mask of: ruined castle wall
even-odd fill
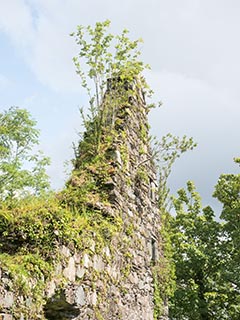
[[[36,306],[26,294],[17,294],[12,290],[14,282],[7,270],[0,271],[0,319],[9,320],[17,319],[26,320],[43,319],[120,320],[153,320],[155,307],[154,298],[154,269],[161,257],[160,218],[157,202],[157,192],[156,173],[149,144],[147,115],[148,110],[142,93],[140,89],[137,96],[131,95],[129,105],[123,105],[116,111],[115,134],[111,152],[112,157],[109,161],[114,169],[105,185],[109,194],[109,203],[96,202],[95,207],[107,220],[119,221],[120,226],[114,236],[99,249],[97,236],[92,232],[87,250],[78,251],[74,248],[59,244],[59,252],[60,258],[56,262],[50,281],[46,281],[42,294],[46,302],[45,305]],[[19,315],[13,314],[14,305],[18,305]],[[26,311],[30,309],[35,310],[32,316]],[[166,315],[160,319],[167,319]],[[108,230],[105,230],[107,238]]]

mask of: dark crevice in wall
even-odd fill
[[[80,311],[76,306],[71,304],[66,301],[66,296],[65,298],[64,292],[59,292],[61,293],[56,294],[49,299],[46,304],[44,308],[44,314],[46,319],[49,320],[64,320],[73,319],[77,317],[80,313]]]

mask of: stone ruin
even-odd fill
[[[95,209],[108,219],[120,219],[122,224],[120,229],[114,234],[106,245],[99,249],[98,242],[93,232],[88,249],[82,251],[59,243],[59,254],[61,258],[56,261],[52,273],[51,278],[45,281],[44,289],[40,293],[43,297],[44,304],[37,307],[31,296],[13,291],[14,281],[9,271],[0,266],[0,319],[5,320],[19,319],[24,320],[44,319],[53,320],[77,319],[86,320],[142,320],[167,319],[167,303],[163,301],[161,316],[157,316],[155,312],[156,307],[155,294],[156,286],[154,274],[162,257],[160,230],[160,215],[158,207],[158,197],[156,175],[156,170],[149,142],[149,128],[147,116],[149,110],[146,104],[143,91],[137,87],[137,81],[134,88],[125,87],[128,97],[128,103],[124,103],[114,110],[114,121],[110,121],[114,131],[114,136],[111,143],[111,150],[107,149],[109,165],[112,170],[104,186],[108,193],[108,204],[97,200],[94,204]],[[74,183],[74,176],[68,181],[72,188],[81,188],[81,183]],[[35,316],[29,316],[27,310],[36,308]],[[80,165],[81,157],[75,162],[75,173]],[[115,91],[113,87],[109,85],[108,91]],[[18,314],[12,312],[17,305]],[[98,180],[96,172],[94,181]],[[92,202],[86,205],[93,206]]]

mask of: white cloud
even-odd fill
[[[207,145],[209,141],[208,135],[214,140],[217,148],[219,145],[219,141],[224,142],[231,133],[236,131],[238,124],[239,106],[233,91],[227,88],[224,90],[200,79],[192,78],[182,74],[167,72],[155,73],[151,72],[148,76],[149,81],[155,92],[155,99],[163,102],[162,110],[154,110],[151,119],[154,129],[160,128],[161,132],[174,131],[176,134],[183,133],[197,137]],[[236,143],[237,136],[231,143]]]
[[[211,193],[219,175],[227,170],[233,170],[232,159],[236,155],[239,138],[239,106],[233,91],[228,88],[224,90],[200,79],[196,78],[192,78],[183,74],[169,72],[151,73],[147,75],[148,80],[155,91],[156,100],[160,98],[164,102],[160,110],[155,109],[150,114],[150,122],[152,126],[152,132],[159,138],[164,134],[170,132],[176,135],[181,136],[185,134],[189,137],[192,136],[198,144],[197,150],[186,155],[174,166],[173,175],[170,180],[170,184],[174,192],[179,188],[183,186],[188,179],[195,181],[202,195],[207,201],[211,201]]]
[[[55,89],[57,91],[78,91],[80,86],[79,81],[75,73],[72,57],[74,56],[74,47],[69,38],[70,38],[66,30],[59,30],[58,26],[53,24],[47,19],[44,17],[39,20],[37,33],[36,36],[36,41],[34,44],[32,56],[30,62],[32,69],[40,81],[51,88]]]
[[[72,58],[76,52],[73,39],[67,35],[74,30],[77,24],[84,24],[93,23],[97,20],[112,19],[114,31],[126,27],[130,29],[132,33],[145,38],[147,44],[143,47],[144,55],[149,63],[153,65],[154,70],[185,74],[193,78],[199,78],[205,81],[209,81],[222,87],[232,87],[231,79],[237,80],[240,69],[238,62],[240,47],[236,38],[239,26],[238,13],[240,9],[239,2],[235,0],[231,0],[231,6],[224,1],[215,1],[185,0],[181,1],[171,0],[166,2],[153,0],[149,1],[122,0],[120,5],[108,0],[101,1],[91,0],[84,2],[73,0],[64,1],[54,0],[11,0],[0,3],[0,28],[8,34],[16,45],[21,47],[24,53],[26,61],[31,67],[35,75],[40,81],[54,90],[65,91],[79,91],[79,83],[75,73]]]
[[[160,0],[123,0],[119,3],[108,0],[99,1],[95,0],[82,1],[76,0],[10,0],[0,2],[0,30],[4,31],[17,48],[16,53],[24,56],[25,62],[31,69],[38,80],[49,88],[62,93],[75,93],[80,89],[79,81],[75,73],[72,58],[76,53],[76,48],[73,39],[69,37],[69,33],[75,30],[77,24],[93,24],[97,21],[102,21],[107,18],[112,19],[112,31],[117,32],[126,26],[134,37],[143,37],[146,43],[142,48],[144,60],[152,65],[154,71],[148,75],[150,82],[164,104],[161,110],[154,110],[151,120],[155,132],[171,132],[181,135],[185,133],[195,137],[199,142],[198,155],[193,166],[198,166],[199,180],[216,175],[216,167],[224,168],[224,162],[230,161],[231,156],[238,145],[239,132],[238,128],[240,91],[239,79],[240,69],[239,59],[240,53],[240,47],[238,39],[240,4],[239,0],[232,0],[228,3],[224,0],[170,0],[166,1]],[[41,114],[41,105],[36,103],[40,98],[38,95],[35,101],[35,109]],[[49,107],[49,96],[42,105],[45,113]],[[5,84],[5,79],[0,79],[0,87]],[[52,107],[59,111],[59,102]],[[56,150],[57,158],[64,158]],[[190,161],[185,170],[190,170]],[[210,162],[209,169],[205,166]],[[61,126],[67,125],[62,122]],[[206,162],[202,161],[207,157]],[[204,186],[204,181],[200,182]]]
[[[29,2],[22,0],[12,0],[0,3],[0,29],[7,34],[21,55],[23,55],[26,64],[30,65],[33,72],[39,81],[57,91],[67,91],[65,92],[79,91],[79,81],[76,75],[72,61],[72,57],[75,55],[73,39],[70,39],[70,32],[64,10],[60,11],[58,7],[59,1],[49,1],[52,5],[43,8],[38,1]]]
[[[8,34],[14,44],[22,48],[22,49],[26,49],[29,45],[33,39],[33,21],[31,11],[29,7],[24,0],[13,0],[9,1],[1,1],[0,6],[0,30],[2,30]]]

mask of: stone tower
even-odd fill
[[[136,80],[133,84],[123,83],[119,92],[119,79],[109,82],[101,112],[101,117],[88,122],[85,135],[79,146],[72,176],[65,190],[58,195],[60,206],[83,216],[86,226],[81,230],[79,246],[58,240],[57,259],[53,259],[53,269],[50,276],[44,278],[44,285],[40,294],[42,299],[37,308],[35,298],[13,291],[14,281],[7,269],[2,268],[0,290],[1,319],[7,320],[18,319],[34,319],[129,320],[143,320],[166,319],[166,306],[158,299],[161,288],[157,280],[157,275],[161,270],[159,262],[162,258],[160,232],[160,217],[158,207],[156,173],[149,142],[147,114],[149,110],[146,104],[140,81]],[[31,308],[36,311],[31,315],[23,310]],[[15,308],[20,314],[11,312]],[[92,137],[98,132],[95,141]],[[60,234],[55,229],[55,234]]]

